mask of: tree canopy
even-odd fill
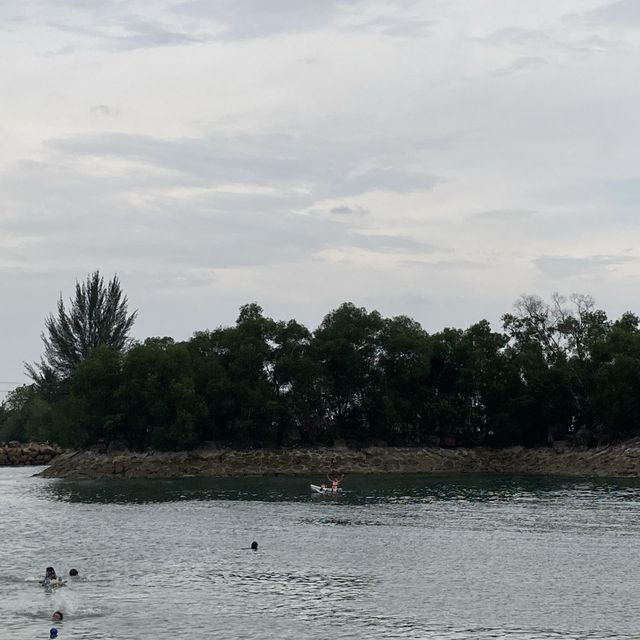
[[[588,296],[553,296],[549,302],[525,295],[504,318],[501,332],[482,320],[465,329],[449,328],[430,334],[408,316],[389,318],[347,302],[329,313],[314,332],[294,320],[274,321],[255,302],[242,306],[235,325],[196,332],[191,339],[181,342],[162,336],[129,345],[128,332],[136,316],[126,312],[126,300],[115,277],[106,287],[97,272],[76,287],[76,295],[68,312],[60,300],[57,315],[46,319],[45,356],[33,376],[37,384],[16,389],[0,408],[0,439],[44,438],[74,447],[121,441],[134,448],[185,449],[211,441],[245,447],[330,444],[339,438],[355,444],[374,443],[409,446],[544,445],[561,438],[587,445],[640,434],[640,321],[630,312],[611,322]],[[47,375],[65,384],[46,385]]]
[[[61,295],[58,301],[56,313],[49,314],[45,320],[45,330],[41,335],[44,345],[44,354],[39,363],[32,365],[26,365],[27,372],[37,385],[42,388],[70,378],[79,364],[83,360],[98,346],[103,346],[116,352],[122,353],[129,341],[129,334],[138,312],[129,314],[127,310],[127,297],[123,294],[119,280],[115,275],[106,285],[98,270],[81,282],[76,281],[74,297],[70,299],[68,311]]]

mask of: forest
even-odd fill
[[[522,296],[503,318],[500,332],[483,319],[465,329],[447,328],[431,334],[406,315],[389,318],[347,302],[328,313],[314,332],[293,319],[284,321],[267,318],[258,303],[242,305],[235,325],[197,331],[186,342],[158,336],[135,342],[129,336],[137,313],[127,312],[127,300],[116,277],[106,284],[97,271],[76,284],[75,297],[47,317],[43,334],[44,354],[40,362],[26,367],[32,382],[12,390],[0,407],[0,441],[48,441],[72,448],[103,446],[115,442],[134,449],[185,450],[212,443],[236,448],[332,445],[339,439],[349,446],[548,446],[558,439],[590,447],[640,434],[640,318],[629,311],[613,321],[587,295],[553,296],[548,302],[536,296]]]

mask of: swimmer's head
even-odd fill
[[[251,549],[255,551],[256,550],[258,549],[258,543],[255,541],[254,540],[251,544]]]
[[[57,621],[62,621],[63,619],[63,615],[61,611],[55,611],[52,615],[52,620]]]
[[[45,571],[45,577],[51,579],[57,579],[57,576],[55,571],[53,567],[47,567]]]
[[[58,637],[58,629],[54,627],[50,629],[50,639],[54,639]]]
[[[69,576],[73,577],[77,577],[78,576],[78,572],[77,569],[72,568],[69,572]]]

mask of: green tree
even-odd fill
[[[129,314],[127,310],[127,297],[123,294],[119,280],[116,275],[106,285],[99,271],[95,271],[82,283],[76,281],[75,297],[71,299],[68,311],[61,296],[58,302],[57,313],[48,315],[45,321],[45,331],[41,334],[44,345],[44,354],[39,363],[26,366],[27,373],[40,388],[50,388],[58,382],[68,380],[79,363],[97,346],[102,345],[118,352],[123,352],[130,342],[129,333],[135,321],[137,311]]]
[[[612,324],[606,339],[598,343],[596,356],[598,363],[594,396],[594,407],[598,423],[601,427],[597,435],[604,441],[640,432],[640,319],[634,314],[627,312]]]
[[[378,338],[378,353],[376,367],[376,381],[368,403],[373,436],[383,439],[390,444],[418,444],[426,442],[431,434],[431,426],[428,420],[428,387],[431,363],[432,344],[428,335],[416,321],[404,316],[400,316],[390,319],[385,319]]]
[[[40,396],[33,385],[21,385],[10,392],[0,407],[0,441],[18,440],[23,442],[48,440],[47,418],[50,408],[49,403]]]
[[[376,368],[379,355],[379,343],[380,333],[383,328],[383,319],[377,311],[370,312],[351,303],[345,303],[326,316],[314,335],[312,346],[312,351],[319,368],[319,383],[322,395],[322,400],[328,422],[327,426],[332,428],[327,435],[347,435],[358,438],[370,436],[370,427],[367,416],[368,402],[376,374]]]
[[[77,366],[73,373],[70,383],[70,394],[86,409],[84,413],[84,429],[92,442],[116,440],[123,437],[124,419],[119,402],[119,394],[123,385],[122,368],[122,354],[103,345],[98,345]]]
[[[283,444],[287,433],[296,435],[305,440],[314,440],[318,422],[318,417],[321,413],[320,396],[317,382],[319,371],[317,364],[313,359],[311,351],[311,334],[308,329],[294,320],[286,322],[276,322],[272,335],[271,364],[269,368],[269,376],[274,392],[278,414],[275,419],[277,424],[277,444]]]
[[[125,441],[138,448],[151,447],[164,450],[190,449],[198,445],[198,425],[205,408],[195,389],[191,356],[188,347],[182,343],[175,344],[169,339],[150,339],[128,351],[124,358],[122,370],[122,385],[118,394],[117,401],[123,416],[122,437]]]

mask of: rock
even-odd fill
[[[111,454],[126,451],[128,451],[126,444],[120,441],[115,440],[110,442],[106,448],[106,453]]]
[[[621,445],[599,449],[575,450],[562,443],[562,447],[531,449],[516,447],[500,450],[492,450],[484,448],[464,449],[370,447],[362,451],[344,448],[235,450],[203,448],[189,452],[166,453],[152,452],[124,452],[99,454],[94,451],[63,453],[54,458],[50,466],[40,474],[46,477],[85,478],[96,477],[166,478],[192,476],[233,476],[283,474],[293,475],[314,474],[324,477],[329,469],[338,473],[433,472],[480,472],[594,475],[640,475],[640,448]]]

